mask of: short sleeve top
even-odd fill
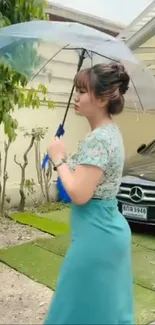
[[[111,123],[97,128],[87,135],[85,139],[80,143],[78,151],[70,157],[68,161],[68,165],[71,170],[75,170],[77,165],[90,165],[97,166],[103,170],[104,174],[103,178],[100,183],[96,188],[93,198],[107,199],[111,199],[115,198],[118,192],[121,181],[124,163],[124,146],[122,136],[120,130],[116,124]]]

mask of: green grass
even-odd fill
[[[64,254],[67,244],[69,240],[69,236],[65,235],[63,236],[54,238],[49,240],[43,241],[39,240],[35,243],[30,243],[12,247],[0,251],[0,260],[18,271],[26,275],[32,279],[45,285],[54,290],[55,290],[60,268],[64,258],[52,252]],[[145,289],[140,286],[135,284],[134,287],[135,302],[136,316],[136,324],[147,324],[155,319],[155,292],[147,289]],[[42,247],[38,246],[41,242]],[[47,248],[51,251],[46,250]],[[41,248],[45,247],[46,249]]]
[[[139,246],[140,247],[134,247],[132,256],[133,258],[133,265],[134,277],[134,281],[140,285],[155,291],[155,252],[152,250],[146,249]]]
[[[155,236],[151,235],[137,234],[133,234],[132,237],[132,242],[143,247],[150,249],[155,250]]]
[[[133,245],[133,250],[132,257],[133,261],[134,279],[135,283],[155,291],[155,256],[154,251],[146,249],[143,248],[135,245]],[[40,239],[35,242],[35,246],[36,245],[44,249],[61,256],[64,257],[68,248],[70,240],[70,236],[67,232],[65,235],[54,237],[56,238],[46,239]]]
[[[134,285],[134,289],[135,305],[136,323],[137,324],[148,324],[153,321],[155,320],[155,292],[151,291],[152,290],[145,289],[138,285]]]
[[[49,233],[53,235],[60,235],[65,233],[69,231],[70,227],[69,226],[68,220],[69,216],[69,211],[70,210],[67,209],[60,211],[54,211],[50,213],[44,214],[43,213],[43,217],[28,212],[22,213],[15,213],[10,215],[10,216],[13,220],[22,224],[29,225],[34,227],[45,232]]]
[[[46,219],[50,219],[50,220],[59,222],[67,224],[69,223],[70,210],[69,209],[65,209],[60,211],[55,211],[46,213],[38,214],[38,216]]]
[[[59,255],[63,257],[64,257],[68,248],[70,241],[70,233],[66,233],[66,234],[49,239],[40,239],[35,242],[35,246],[36,245],[55,254]]]
[[[32,279],[45,285],[54,290],[56,287],[56,283],[59,271],[63,258],[57,255],[47,251],[31,243],[27,243],[29,244],[25,244],[18,246],[11,247],[8,249],[0,250],[0,260],[18,271],[26,275]]]

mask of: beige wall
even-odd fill
[[[153,113],[141,113],[137,114],[136,112],[131,112],[126,110],[124,113],[117,117],[116,120],[122,132],[124,138],[124,142],[126,151],[126,157],[128,157],[135,153],[139,145],[145,142],[146,144],[154,139],[155,139],[155,114]]]

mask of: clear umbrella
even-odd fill
[[[40,21],[32,21],[30,22],[17,24],[5,27],[0,29],[0,59],[10,65],[15,70],[32,80],[45,69],[52,60],[63,51],[74,51],[78,55],[77,72],[89,57],[89,64],[93,65],[96,61],[99,62],[111,61],[120,62],[124,65],[128,72],[132,76],[131,89],[127,99],[128,105],[133,107],[133,93],[136,98],[141,108],[144,109],[143,100],[145,96],[141,98],[138,86],[135,82],[139,78],[138,82],[141,83],[141,78],[143,73],[147,88],[151,81],[154,96],[155,84],[152,83],[152,79],[146,78],[144,68],[139,65],[136,59],[130,50],[123,42],[107,34],[77,23]],[[73,85],[71,92],[64,117],[64,118],[57,131],[56,134],[59,137],[64,134],[64,126],[74,89]],[[48,156],[44,159],[43,169],[48,161]],[[136,99],[134,99],[136,106],[137,107]],[[144,87],[139,86],[140,90]]]
[[[1,57],[9,62],[14,69],[28,77],[32,76],[36,67],[34,66],[35,58],[34,59],[34,63],[32,56],[31,71],[27,71],[27,66],[23,66],[23,61],[18,57],[19,53],[23,54],[25,59],[26,56],[30,57],[30,47],[34,45],[37,54],[40,58],[45,59],[40,54],[41,49],[43,44],[51,42],[60,46],[60,50],[64,48],[73,50],[80,49],[84,49],[92,53],[109,58],[110,60],[123,61],[127,69],[132,68],[133,64],[136,64],[137,62],[130,50],[127,48],[123,42],[107,34],[77,23],[60,22],[38,21],[32,21],[30,22],[17,24],[5,27],[0,29],[0,53]],[[41,59],[38,65],[42,66]],[[51,58],[49,52],[49,61]]]

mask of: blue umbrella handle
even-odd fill
[[[59,137],[59,138],[64,135],[64,128],[62,124],[60,124],[57,130],[55,137]],[[44,159],[42,165],[42,169],[45,169],[46,166],[50,158],[49,158],[48,154],[47,154]]]

